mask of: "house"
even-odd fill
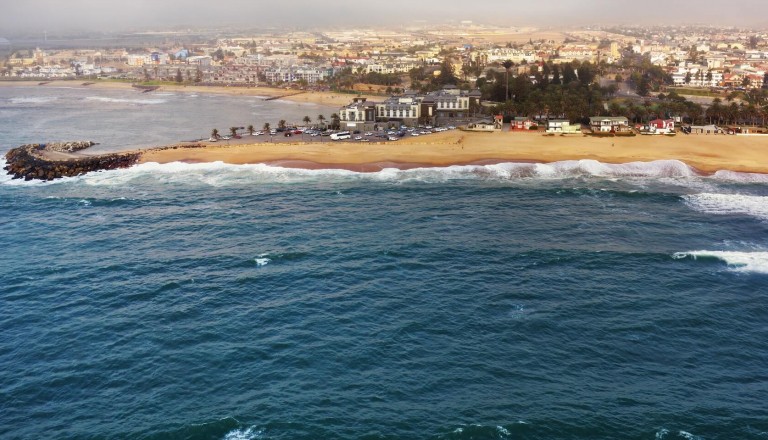
[[[510,131],[518,131],[529,130],[537,125],[531,118],[527,117],[515,117],[511,122],[510,127]]]
[[[546,133],[575,134],[581,133],[581,124],[571,124],[569,120],[559,119],[551,119],[547,121]]]
[[[461,129],[468,131],[481,132],[495,132],[499,130],[498,125],[494,120],[494,122],[488,121],[482,121],[478,122],[474,122]]]
[[[597,116],[595,117],[590,117],[590,127],[593,132],[615,132],[628,131],[630,130],[628,118],[623,117]]]
[[[646,134],[671,134],[675,133],[675,121],[672,119],[657,119],[650,121],[648,125],[642,129],[641,133]]]
[[[691,134],[714,134],[723,133],[722,129],[714,125],[695,126],[693,125],[682,131]]]

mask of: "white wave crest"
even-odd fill
[[[768,274],[768,252],[747,252],[725,251],[691,251],[675,253],[672,257],[679,260],[684,259],[690,259],[694,260],[705,259],[714,259],[722,261],[726,263],[730,269],[739,272],[746,272]]]
[[[712,178],[719,180],[738,183],[768,183],[768,174],[746,173],[723,170],[713,173]]]
[[[687,195],[682,197],[687,205],[698,211],[710,214],[724,215],[743,214],[759,218],[763,220],[768,220],[768,197],[736,194],[724,194],[702,193],[704,194]]]
[[[222,440],[254,440],[262,437],[265,431],[251,427],[251,428],[241,429],[236,429],[229,432],[224,436]]]
[[[682,430],[678,432],[678,436],[683,438],[687,440],[701,440],[701,437],[695,435],[688,432]]]
[[[692,168],[680,161],[670,160],[621,164],[607,164],[592,160],[579,160],[548,163],[503,163],[484,165],[462,165],[443,167],[425,167],[402,170],[397,168],[386,168],[376,172],[358,172],[340,169],[323,169],[311,170],[259,164],[233,165],[220,162],[190,164],[179,162],[163,164],[145,163],[126,169],[87,174],[79,177],[57,180],[50,183],[61,183],[77,181],[90,185],[120,185],[138,179],[151,179],[165,183],[191,184],[200,183],[212,186],[249,185],[255,183],[298,183],[311,181],[356,180],[401,183],[411,182],[440,183],[455,180],[487,180],[492,181],[529,180],[555,180],[579,178],[620,179],[645,181],[658,179],[695,188],[705,191],[713,191],[708,184],[702,187],[702,178]],[[690,196],[691,205],[696,205],[696,196]]]
[[[91,101],[97,101],[107,103],[123,103],[128,104],[151,105],[162,104],[167,102],[167,100],[161,99],[125,99],[119,98],[99,97],[96,96],[92,97],[87,97],[84,99]]]
[[[258,267],[262,267],[268,265],[272,260],[268,258],[256,258],[254,261]]]
[[[52,102],[57,100],[57,97],[50,96],[48,97],[18,97],[9,99],[10,103],[15,104],[42,104]]]
[[[441,167],[427,167],[404,170],[387,168],[377,172],[363,173],[339,169],[327,169],[311,170],[273,166],[264,164],[232,165],[219,162],[192,164],[178,162],[165,164],[147,163],[127,169],[87,175],[83,179],[90,184],[118,184],[142,176],[150,176],[165,181],[198,181],[214,186],[252,183],[255,178],[271,182],[297,182],[322,178],[356,179],[387,182],[397,182],[418,181],[432,183],[459,180],[563,179],[579,177],[659,177],[694,177],[696,172],[682,162],[666,161],[612,165],[591,160],[558,162],[549,164],[531,163],[502,163],[490,165],[472,165]]]

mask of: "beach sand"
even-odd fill
[[[473,133],[456,130],[417,137],[407,137],[395,142],[256,142],[246,137],[237,145],[211,144],[202,148],[184,148],[146,151],[141,162],[169,163],[179,161],[197,163],[220,161],[231,164],[245,164],[264,163],[289,167],[312,168],[338,168],[359,171],[374,171],[389,167],[404,168],[509,162],[535,162],[548,163],[569,160],[589,159],[614,164],[663,160],[679,160],[704,173],[711,173],[722,170],[768,174],[768,136],[687,135],[679,134],[675,137],[651,136],[600,138],[579,135],[559,136],[545,136],[540,133]]]

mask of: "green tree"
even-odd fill
[[[253,134],[255,130],[253,125],[248,125],[247,130],[250,135],[254,135]]]
[[[218,129],[214,128],[211,133],[211,139],[218,139],[219,137],[219,133]]]
[[[322,125],[324,125],[324,122],[326,119],[324,115],[321,114],[317,116],[317,118],[318,122]]]
[[[233,137],[237,135],[237,133],[238,127],[230,127],[230,132],[232,136]]]
[[[311,123],[311,118],[308,116],[304,116],[303,121],[306,127],[307,126]]]
[[[282,119],[278,121],[278,129],[283,130],[286,128],[286,121]]]
[[[266,133],[270,132],[271,128],[269,123],[268,122],[263,125],[263,131]]]
[[[506,90],[505,97],[505,101],[509,101],[509,69],[514,66],[514,63],[510,60],[505,60],[505,61],[501,63],[505,70],[505,84]]]
[[[338,114],[334,112],[331,116],[331,128],[335,130],[339,129],[340,127],[340,118]]]

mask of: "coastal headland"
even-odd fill
[[[56,169],[74,170],[61,175],[75,175],[96,170],[127,167],[139,163],[169,163],[176,162],[197,163],[222,162],[230,164],[266,164],[276,166],[311,169],[344,169],[361,172],[373,172],[388,168],[442,167],[456,165],[520,162],[545,163],[585,159],[614,164],[668,160],[680,160],[705,175],[721,170],[768,174],[768,136],[700,135],[612,137],[594,137],[582,135],[549,136],[538,133],[512,133],[508,132],[478,133],[455,130],[416,137],[407,136],[397,141],[366,142],[352,141],[303,141],[285,140],[270,142],[270,137],[246,137],[228,142],[182,144],[103,155],[88,155],[87,149],[64,153],[37,146],[26,146],[12,150],[6,155],[9,171],[17,177],[49,180],[58,177]]]

